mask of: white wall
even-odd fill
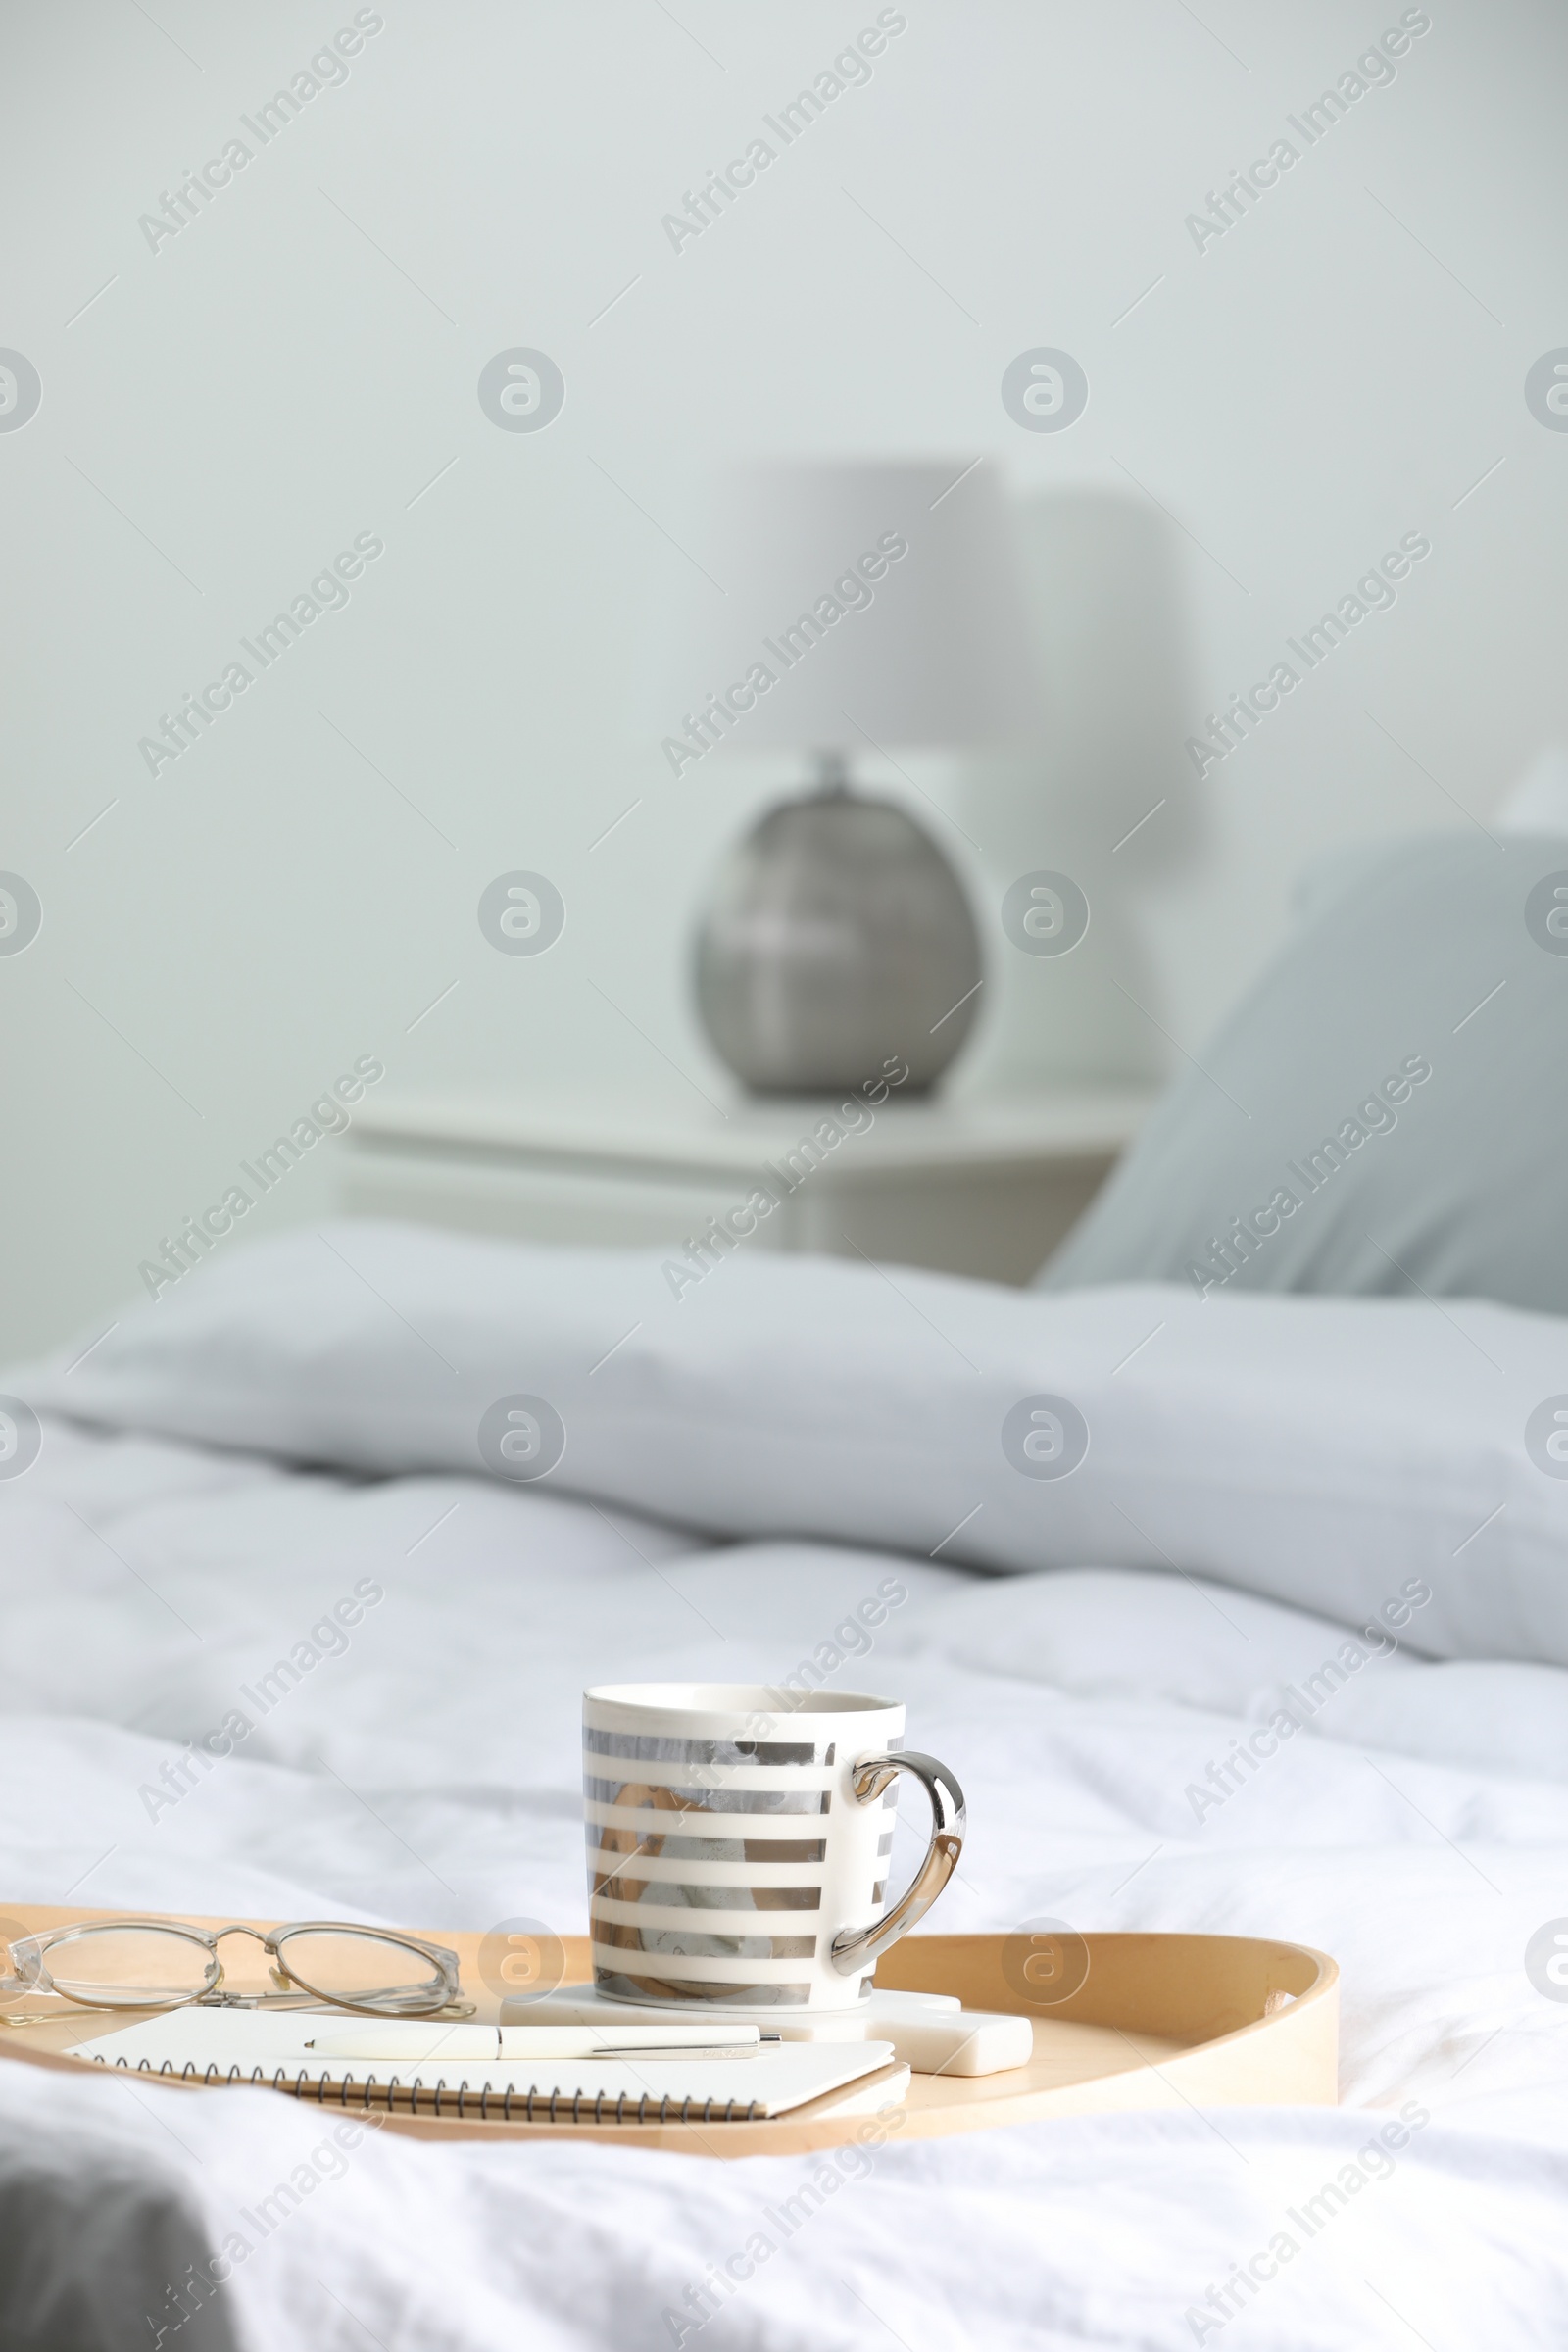
[[[252,8],[89,1],[11,16],[0,97],[8,271],[0,337],[40,370],[42,407],[0,444],[10,682],[0,736],[0,861],[39,892],[43,930],[0,968],[5,1159],[2,1355],[57,1338],[135,1292],[137,1262],[357,1054],[379,1054],[394,1086],[680,1088],[669,1059],[713,1084],[686,989],[691,911],[719,848],[791,774],[785,760],[669,775],[633,724],[632,683],[657,612],[678,579],[681,486],[714,454],[948,454],[1005,466],[1022,503],[1059,727],[1050,759],[910,768],[978,846],[945,833],[988,910],[1016,872],[1045,863],[1080,871],[1097,906],[1090,940],[1060,965],[1012,956],[994,927],[987,1024],[964,1082],[1016,1072],[1151,1070],[1199,1041],[1281,933],[1292,876],[1324,844],[1484,813],[1535,744],[1564,727],[1561,638],[1568,443],[1526,412],[1526,368],[1568,337],[1561,109],[1568,19],[1550,0],[1434,0],[1431,30],[1238,224],[1199,252],[1184,220],[1401,15],[1364,4],[1177,6],[906,3],[906,30],[717,224],[674,253],[660,219],[847,44],[875,5],[392,0],[343,86],[324,90],[178,235],[151,251],[137,220],[354,16],[342,0]],[[1409,530],[1434,546],[1402,590],[1200,786],[1181,739]],[[363,531],[386,554],[195,746],[152,777],[137,740]],[[568,903],[566,934],[538,960],[497,956],[473,918],[483,884],[515,865],[550,873]],[[1061,435],[1022,432],[998,397],[1005,363],[1034,344],[1071,350],[1091,378],[1089,411]],[[565,409],[538,435],[497,431],[474,396],[484,361],[512,344],[544,348],[565,372]],[[329,1146],[255,1212],[250,1230],[319,1209]],[[1163,794],[1167,806],[1123,852],[1110,844]]]

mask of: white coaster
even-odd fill
[[[576,2024],[686,2022],[695,2014],[758,2024],[786,2041],[855,2041],[870,2038],[892,2042],[897,2059],[918,2073],[973,2077],[1006,2071],[1027,2064],[1033,2052],[1033,2029],[1027,2018],[1004,2013],[966,2012],[954,1996],[896,1990],[875,1990],[851,2011],[793,2011],[774,2008],[744,2009],[730,2004],[635,2004],[605,1998],[590,1984],[579,1984],[530,2001],[504,2001],[501,2013],[502,2024]]]

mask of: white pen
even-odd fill
[[[428,2063],[439,2059],[456,2062],[673,2057],[740,2059],[756,2055],[762,2039],[758,2026],[737,2024],[717,2026],[705,2023],[593,2028],[576,2026],[505,2027],[421,2021],[392,2021],[388,2026],[359,2025],[319,2034],[304,2043],[318,2058],[369,2063]]]

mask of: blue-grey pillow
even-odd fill
[[[1244,1001],[1171,1088],[1102,1193],[1036,1280],[1050,1289],[1148,1279],[1189,1282],[1206,1297],[1219,1290],[1484,1297],[1522,1307],[1568,1313],[1568,839],[1539,835],[1494,840],[1478,832],[1387,843],[1320,876],[1295,931]]]

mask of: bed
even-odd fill
[[[230,1252],[185,1291],[0,1382],[40,1416],[38,1458],[0,1485],[4,1900],[486,1928],[523,1917],[575,1933],[585,1924],[577,1708],[584,1684],[622,1676],[819,1681],[905,1697],[912,1735],[962,1774],[973,1832],[933,1928],[1009,1930],[1026,1921],[1284,1936],[1329,1950],[1345,1971],[1342,2107],[1102,2117],[872,2151],[801,2202],[819,2158],[710,2163],[598,2145],[431,2148],[367,2132],[347,2151],[288,2100],[235,2091],[163,2103],[130,2087],[0,2065],[0,2340],[20,2348],[251,2347],[842,2347],[1549,2344],[1568,2331],[1568,1992],[1549,1965],[1568,1919],[1568,1489],[1530,1455],[1528,1413],[1568,1384],[1568,1324],[1475,1302],[1230,1298],[1154,1285],[1034,1295],[895,1269],[733,1258],[693,1299],[670,1301],[656,1257],[475,1244],[396,1227],[347,1225]],[[546,1478],[515,1483],[488,1472],[478,1430],[488,1407],[513,1392],[553,1400],[565,1447]],[[1078,1400],[1088,1443],[1065,1478],[1021,1475],[1003,1434],[1009,1410],[1037,1395]],[[179,2288],[218,2256],[224,2284],[202,2303]],[[856,1607],[891,1587],[900,1595],[873,1633]]]

